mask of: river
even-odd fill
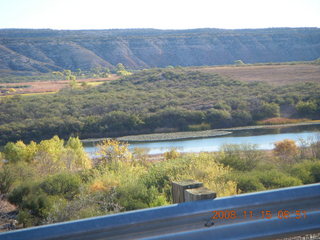
[[[225,144],[256,144],[258,149],[274,149],[274,143],[286,139],[290,139],[295,140],[299,146],[302,140],[310,143],[313,140],[320,140],[320,124],[316,125],[300,126],[279,128],[263,129],[239,130],[235,130],[231,134],[224,136],[206,138],[187,140],[164,141],[156,142],[134,143],[130,143],[129,149],[140,148],[148,149],[148,154],[158,154],[166,152],[172,149],[182,152],[192,152],[213,151],[217,151]],[[94,143],[85,143],[85,149],[91,156],[97,149]]]

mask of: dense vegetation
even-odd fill
[[[231,64],[240,59],[245,63],[272,62],[299,61],[309,61],[319,58],[320,54],[319,42],[320,32],[318,28],[273,28],[269,29],[235,30],[211,29],[171,30],[140,29],[108,30],[88,30],[70,31],[44,29],[40,30],[28,29],[0,29],[0,75],[10,73],[18,74],[25,72],[33,73],[59,71],[67,69],[74,71],[79,68],[83,70],[87,70],[97,67],[115,67],[119,62],[131,69],[137,69],[154,67],[179,66],[195,66]]]
[[[292,140],[286,140],[277,143],[273,152],[257,151],[254,145],[225,145],[220,152],[212,153],[188,154],[181,155],[173,150],[165,154],[166,160],[153,163],[147,160],[145,152],[141,149],[136,149],[132,154],[125,145],[113,140],[107,140],[101,143],[99,147],[98,158],[92,163],[85,153],[78,138],[71,138],[65,142],[57,137],[51,139],[26,145],[21,142],[7,144],[0,156],[8,161],[0,161],[0,194],[17,206],[18,210],[17,218],[24,227],[119,212],[164,205],[171,203],[171,181],[187,179],[192,179],[203,182],[205,186],[217,192],[218,196],[227,196],[236,194],[318,182],[320,181],[320,160],[319,141],[312,141],[310,147],[303,146],[299,149]]]
[[[158,69],[144,70],[116,81],[108,82],[95,88],[79,89],[65,89],[56,94],[41,96],[9,96],[0,98],[0,144],[4,145],[9,141],[23,140],[28,141],[33,140],[37,141],[50,138],[56,135],[66,139],[70,136],[79,136],[80,138],[109,137],[141,133],[199,130],[237,126],[251,125],[258,121],[282,115],[315,119],[320,119],[320,83],[305,83],[276,87],[260,82],[253,82],[247,83],[234,80],[214,74],[187,71],[182,68],[169,68],[167,69]]]

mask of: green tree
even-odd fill
[[[233,62],[235,63],[233,64],[238,65],[245,65],[245,63],[241,60],[237,60]]]
[[[281,116],[280,115],[280,107],[278,104],[274,103],[272,103],[262,102],[257,108],[256,107],[252,113],[252,115],[254,120],[260,120],[268,118],[277,117]]]
[[[175,149],[171,149],[170,151],[164,153],[164,156],[166,160],[175,159],[179,157],[180,157],[181,154]]]
[[[298,113],[301,117],[311,117],[311,118],[315,116],[317,112],[318,107],[315,101],[309,101],[305,102],[301,101],[297,103],[296,106],[295,106]]]
[[[212,128],[217,128],[226,127],[230,125],[231,121],[231,113],[226,110],[216,109],[212,109],[207,112],[207,114],[206,119],[209,124],[210,122],[210,124]]]
[[[127,70],[126,69],[122,63],[118,63],[116,67],[116,71],[117,75],[122,76],[128,76],[132,74]]]
[[[232,111],[232,126],[247,126],[252,124],[253,123],[252,118],[252,116],[250,112],[245,110],[234,110],[236,111]]]
[[[40,187],[46,194],[51,195],[59,195],[65,198],[70,200],[74,198],[76,195],[80,193],[81,180],[80,179],[77,175],[68,173],[62,173],[50,177],[48,178],[40,184]]]
[[[22,141],[18,141],[17,143],[10,142],[5,145],[4,150],[4,154],[7,161],[12,162],[24,161],[26,157],[26,146]]]
[[[2,166],[4,167],[0,167],[0,195],[3,194],[7,194],[11,189],[13,185],[15,178],[14,180],[14,176],[11,170],[8,166]]]
[[[79,67],[76,71],[76,75],[79,76],[81,76],[82,75],[82,71]]]
[[[71,88],[74,89],[76,88],[77,84],[76,80],[76,76],[74,75],[70,75],[69,78],[70,82],[69,83]]]
[[[64,73],[58,71],[54,71],[53,73],[52,71],[52,75],[56,78],[59,79],[63,79],[64,75]]]
[[[63,74],[67,77],[72,75],[72,71],[70,70],[65,70],[64,69]],[[68,80],[70,79],[65,79]]]
[[[291,163],[295,161],[295,157],[297,156],[298,152],[298,148],[295,142],[295,141],[288,139],[284,139],[284,140],[277,142],[274,144],[275,146],[274,150],[273,150],[276,156],[277,156],[283,161],[287,163]]]
[[[46,217],[52,206],[52,202],[51,202],[46,194],[35,184],[29,183],[25,183],[27,184],[23,184],[16,188],[9,194],[8,199],[14,205],[18,206],[19,210],[18,219],[25,227],[28,226],[40,225],[43,219]]]
[[[37,151],[37,145],[36,143],[32,141],[27,145],[22,142],[22,141],[18,141],[15,143],[10,142],[6,144],[4,148],[4,152],[3,152],[6,159],[7,160],[14,163],[19,161],[23,161],[30,162],[32,161]]]
[[[250,171],[254,169],[257,165],[259,162],[260,158],[260,154],[257,150],[257,146],[256,145],[248,144],[226,144],[221,147],[220,152],[218,156],[218,161],[226,166],[230,166],[232,168],[236,170],[243,171]]]
[[[117,72],[120,71],[125,71],[126,70],[123,64],[122,63],[118,63],[116,66],[116,70]]]
[[[104,125],[104,130],[107,132],[120,132],[125,133],[131,131],[129,130],[137,129],[141,124],[142,126],[143,122],[137,115],[131,114],[121,111],[113,111],[104,116],[100,123]]]
[[[98,149],[97,155],[99,159],[98,160],[100,165],[118,169],[119,165],[120,167],[121,162],[126,162],[131,161],[132,157],[132,155],[128,148],[128,144],[124,143],[122,143],[114,139],[107,139],[98,144],[97,146],[99,150]]]
[[[67,142],[65,146],[65,147],[67,150],[71,150],[72,154],[72,158],[71,162],[72,167],[68,167],[68,169],[73,169],[77,170],[88,169],[92,167],[92,163],[90,159],[84,149],[82,143],[78,137],[70,137]]]

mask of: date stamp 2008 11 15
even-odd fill
[[[279,210],[275,212],[273,212],[269,210],[263,210],[259,211],[247,210],[238,211],[232,210],[221,210],[219,211],[212,211],[213,215],[210,219],[246,219],[250,220],[263,219],[270,219],[274,217],[276,217],[279,219],[306,219],[307,217],[307,212],[304,210],[296,210],[292,211],[288,210]]]

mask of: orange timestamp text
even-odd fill
[[[251,220],[258,219],[267,219],[276,218],[285,220],[286,219],[306,219],[307,217],[307,212],[304,210],[279,210],[275,212],[273,212],[270,210],[260,210],[262,211],[246,210],[239,211],[233,210],[221,210],[217,211],[212,211],[213,215],[210,219],[253,219]]]

